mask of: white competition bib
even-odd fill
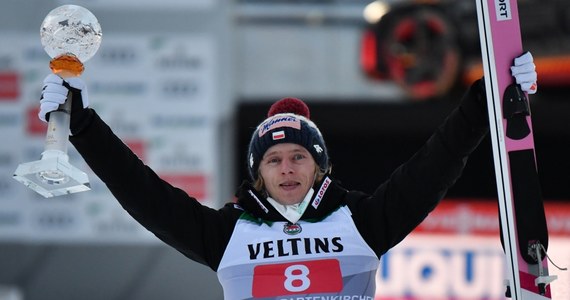
[[[291,225],[286,222],[260,223],[256,220],[240,219],[236,225],[217,272],[226,300],[243,299],[271,299],[286,300],[315,299],[344,299],[331,296],[361,296],[357,299],[373,300],[375,292],[375,277],[379,260],[370,247],[366,244],[354,225],[348,208],[342,207],[321,221],[314,223],[304,221]]]

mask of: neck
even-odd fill
[[[303,200],[298,203],[289,205],[282,204],[270,197],[267,197],[268,202],[285,218],[292,223],[297,223],[302,216],[308,205],[315,191],[311,188],[307,193],[303,199]]]

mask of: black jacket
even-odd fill
[[[217,270],[238,218],[245,213],[266,221],[281,221],[285,220],[264,198],[256,194],[248,183],[243,184],[236,193],[238,205],[230,203],[217,210],[204,206],[183,191],[162,180],[154,171],[143,163],[112,131],[93,110],[90,122],[69,139],[95,173],[106,185],[120,203],[135,219],[159,238],[191,259]],[[372,194],[347,190],[333,179],[317,211],[310,204],[301,219],[318,221],[343,205],[348,206],[352,213],[353,219],[361,235],[379,257],[402,240],[407,235],[432,211],[448,190],[460,176],[470,153],[475,149],[488,131],[488,121],[484,91],[478,80],[464,96],[460,104],[419,150],[405,163],[395,170],[388,180],[380,185]],[[268,213],[261,210],[253,194],[269,209]]]

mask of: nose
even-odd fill
[[[294,169],[293,171],[292,163],[288,160],[283,160],[281,163],[281,173],[284,174],[289,174],[293,173]]]

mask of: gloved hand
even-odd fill
[[[57,110],[60,105],[64,103],[67,99],[68,92],[71,92],[72,99],[71,108],[71,113],[70,128],[72,134],[76,134],[80,131],[87,125],[91,118],[92,112],[88,107],[89,103],[88,98],[87,87],[81,78],[75,77],[64,79],[54,74],[49,74],[44,80],[44,85],[42,91],[40,102],[40,109],[38,116],[42,121],[46,122],[49,118],[49,113]]]
[[[515,79],[517,84],[521,84],[521,89],[529,94],[535,94],[537,91],[537,73],[535,70],[536,68],[531,53],[527,51],[520,56],[514,59],[514,63],[511,67],[511,74]]]
[[[464,97],[460,106],[460,108],[473,127],[488,127],[486,89],[483,77],[473,83]],[[530,52],[526,52],[515,58],[511,71],[512,76],[515,78],[517,84],[521,84],[521,89],[529,94],[533,94],[537,92],[537,74],[531,53]]]

